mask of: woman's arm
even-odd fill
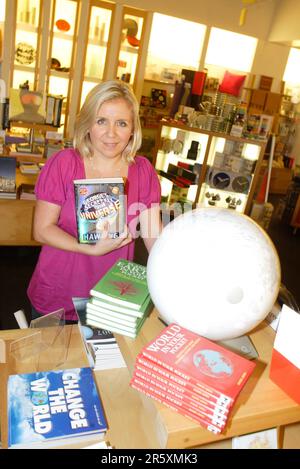
[[[141,234],[148,252],[150,252],[151,249],[162,230],[162,225],[160,212],[160,208],[159,204],[155,204],[154,206],[141,212],[139,217]]]
[[[103,236],[99,242],[93,245],[87,244],[82,244],[78,243],[77,239],[63,230],[57,225],[61,209],[62,208],[58,205],[37,199],[36,204],[33,228],[34,239],[42,244],[46,244],[63,250],[76,252],[84,254],[96,256],[105,254],[109,252],[124,246],[132,241],[131,235],[128,231],[127,227],[123,234],[118,238],[114,239],[108,238],[108,229],[103,232]]]

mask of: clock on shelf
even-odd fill
[[[213,206],[235,210],[240,213],[250,214],[252,202],[259,180],[260,169],[263,158],[266,142],[236,137],[224,133],[210,131],[194,127],[189,127],[179,122],[163,119],[159,125],[158,132],[159,136],[154,151],[153,163],[158,173],[165,176],[161,179],[164,201],[171,205],[177,201],[182,207],[186,203],[191,203],[193,207],[204,207]],[[173,182],[175,173],[177,180],[183,184],[185,192],[176,193],[179,197],[174,199]],[[189,151],[196,142],[198,148],[194,160],[188,159]],[[180,145],[174,145],[180,134],[185,137],[180,139]],[[197,173],[197,177],[195,178],[196,168],[202,168]],[[181,168],[185,170],[184,174],[179,173]]]

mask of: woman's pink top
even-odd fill
[[[75,319],[74,307],[72,301],[72,297],[90,297],[90,290],[119,258],[133,260],[134,252],[134,241],[127,245],[102,256],[91,256],[83,254],[59,249],[46,245],[42,247],[39,259],[29,285],[27,292],[31,303],[38,312],[46,314],[64,307],[67,319]],[[73,149],[67,149],[59,152],[49,159],[41,171],[35,189],[37,199],[46,201],[60,206],[61,210],[58,223],[59,227],[73,236],[77,238],[77,230],[75,210],[75,200],[73,180],[78,179],[85,179],[85,171],[83,161],[78,152]],[[160,204],[160,184],[154,168],[145,157],[137,156],[134,163],[129,166],[125,190],[127,197],[127,223],[133,238],[137,236],[136,228],[139,213],[155,204]]]

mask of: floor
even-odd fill
[[[23,309],[28,319],[30,316],[30,305],[26,293],[27,286],[38,258],[40,248],[36,247],[6,247],[0,246],[0,279],[1,283],[0,306],[0,329],[12,329],[18,327],[13,314],[16,310]],[[300,273],[300,230],[295,234],[290,226],[282,223],[276,216],[276,208],[277,198],[269,200],[275,204],[274,214],[268,232],[277,249],[281,263],[282,271],[282,282],[285,286],[293,295],[300,308],[300,290],[299,285]],[[136,244],[136,251],[135,260],[142,264],[146,264],[147,260],[147,255],[142,241],[138,240]]]

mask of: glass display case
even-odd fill
[[[123,11],[122,28],[120,38],[120,42],[118,62],[117,73],[118,78],[131,84],[132,84],[135,89],[136,76],[137,76],[140,58],[143,46],[143,41],[145,22],[147,13],[145,11],[134,9],[135,8],[124,7]]]
[[[82,83],[80,105],[82,105],[88,92],[102,80],[105,72],[106,58],[108,45],[110,42],[110,38],[112,18],[114,10],[114,5],[96,0],[90,2],[87,35],[86,54],[84,64],[84,73]]]
[[[41,31],[41,0],[19,0],[16,5],[16,19],[14,45],[14,60],[12,61],[11,82],[10,87],[17,88],[22,84],[28,82],[29,88],[33,90],[36,86],[40,51]]]
[[[161,180],[162,192],[162,201],[171,204],[175,202],[186,203],[201,207],[214,206],[232,209],[242,213],[249,214],[253,197],[258,180],[259,171],[263,157],[266,142],[234,137],[227,134],[214,132],[186,126],[179,123],[175,124],[162,121],[160,125],[159,133],[154,164]]]
[[[46,89],[47,93],[53,95],[60,95],[66,98],[63,102],[61,125],[65,125],[69,102],[71,79],[73,76],[73,67],[75,47],[75,38],[77,33],[78,23],[78,10],[79,4],[78,0],[54,0],[52,22],[50,36],[50,46],[49,51],[47,80]]]

